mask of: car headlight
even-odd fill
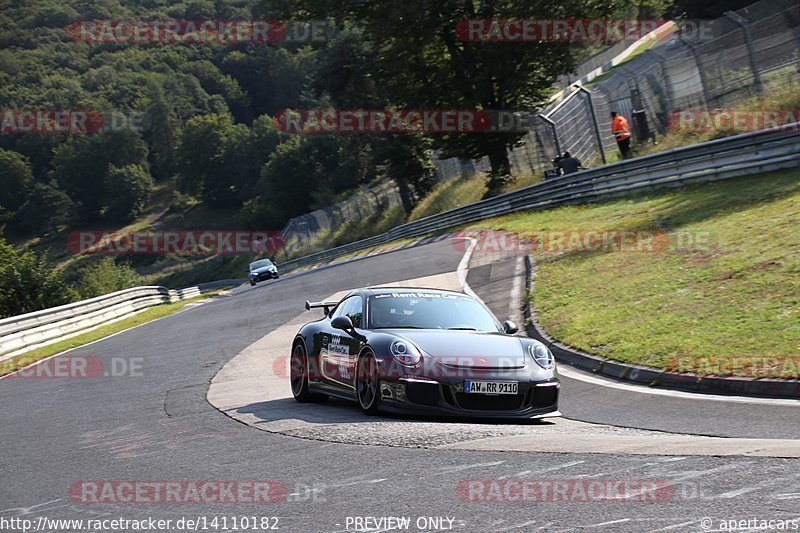
[[[532,344],[534,343],[528,345],[528,351],[536,363],[541,367],[548,370],[554,368],[555,364],[555,361],[553,356],[549,349],[540,344]]]
[[[421,360],[421,354],[417,348],[414,345],[402,340],[393,340],[389,347],[392,356],[402,364],[408,366],[414,366]]]

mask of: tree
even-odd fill
[[[167,102],[163,90],[160,85],[153,83],[148,87],[149,93],[150,105],[148,110],[149,122],[146,135],[149,147],[149,159],[154,177],[158,180],[169,179],[174,173],[176,168],[175,161],[175,153],[178,141],[179,126],[176,114],[172,105]]]
[[[234,124],[229,114],[213,114],[194,117],[188,121],[182,133],[177,153],[180,166],[179,186],[183,192],[200,195],[202,199],[214,206],[236,205],[238,198],[235,184],[236,180],[226,167],[226,151],[232,137],[242,128],[246,131],[246,126]]]
[[[676,0],[670,14],[675,17],[684,16],[690,19],[713,19],[722,16],[726,11],[737,10],[753,4],[752,0],[708,0],[704,2],[698,2],[691,0]]]
[[[244,92],[236,79],[221,72],[219,68],[210,61],[196,61],[189,63],[182,67],[182,71],[189,73],[197,78],[205,91],[211,95],[219,95],[223,97],[234,116],[241,120],[250,120],[249,111],[250,99],[248,94]]]
[[[431,160],[430,140],[420,135],[390,135],[376,145],[375,159],[382,163],[383,173],[397,184],[405,213],[410,214],[417,202],[431,192],[436,182],[435,167]]]
[[[310,48],[302,49],[294,53],[284,48],[278,48],[270,46],[258,45],[244,53],[237,50],[231,52],[222,59],[220,67],[222,71],[235,79],[243,90],[249,95],[251,103],[250,110],[253,117],[265,114],[274,115],[279,111],[286,108],[296,108],[300,101],[300,96],[307,83],[313,65],[314,53]]]
[[[56,232],[60,226],[70,223],[74,217],[75,205],[69,197],[62,191],[50,184],[44,183],[35,183],[31,188],[24,204],[17,210],[11,222],[12,227],[22,233],[26,234]]]
[[[10,212],[14,212],[24,203],[26,191],[33,179],[29,161],[23,155],[11,150],[0,149],[0,205]]]
[[[241,124],[234,124],[229,113],[194,117],[188,122],[183,130],[178,150],[178,161],[182,168],[179,183],[182,191],[199,196],[213,206],[238,206],[255,192],[261,169],[279,143],[279,136],[270,117],[265,115],[255,120],[251,128]]]
[[[54,153],[56,149],[64,140],[61,135],[45,134],[25,134],[20,136],[13,145],[13,150],[24,155],[30,162],[33,175],[38,181],[46,181],[46,174],[51,162]]]
[[[364,37],[375,52],[371,75],[386,101],[401,107],[418,109],[531,110],[542,103],[558,76],[570,72],[573,66],[573,47],[568,43],[536,42],[517,43],[461,42],[456,33],[457,24],[466,19],[558,18],[562,19],[604,16],[615,5],[583,0],[564,2],[520,0],[488,0],[480,2],[457,0],[443,0],[435,2],[352,2],[332,3],[327,0],[264,0],[261,5],[266,11],[275,5],[281,14],[288,17],[303,11],[309,19],[332,15],[343,24],[353,24],[362,28]],[[442,135],[434,137],[435,146],[442,149],[445,155],[471,159],[487,156],[491,164],[487,194],[497,194],[511,178],[508,149],[520,141],[525,131]]]
[[[119,195],[105,176],[112,166],[120,168],[129,165],[147,166],[147,146],[139,134],[132,130],[118,130],[92,134],[84,134],[72,143],[62,145],[58,150],[53,161],[53,175],[59,186],[80,208],[82,218],[87,222],[91,223],[102,220],[107,206]]]
[[[149,173],[140,165],[128,165],[121,167],[110,165],[105,177],[104,187],[108,191],[115,191],[109,198],[106,213],[106,218],[117,222],[128,223],[143,213],[153,186],[153,180]]]
[[[243,202],[259,192],[257,186],[261,170],[279,144],[280,138],[275,128],[272,118],[267,115],[263,115],[255,120],[250,128],[236,128],[227,141],[223,157],[226,170],[233,178],[239,202]]]
[[[375,62],[374,51],[357,27],[347,26],[317,53],[312,86],[323,108],[327,102],[339,109],[370,108],[386,108],[389,103],[376,85],[371,73]],[[434,167],[430,160],[430,140],[420,135],[409,134],[377,135],[358,134],[347,138],[348,151],[355,155],[362,181],[366,182],[381,168],[387,178],[394,180],[398,186],[405,212],[410,213],[417,201],[430,192],[435,181]]]
[[[266,224],[273,227],[281,227],[290,218],[334,203],[343,191],[348,191],[360,184],[357,164],[345,141],[338,137],[321,135],[296,135],[277,147],[262,171],[257,187],[259,195],[246,203],[246,213],[250,223],[262,227]]]

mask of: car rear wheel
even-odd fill
[[[377,362],[373,353],[368,351],[359,356],[357,367],[356,382],[356,393],[359,405],[364,413],[372,415],[378,412],[379,404],[380,400],[379,395],[379,375]]]
[[[318,402],[323,402],[327,400],[327,396],[318,394],[311,393],[309,389],[308,376],[308,357],[303,344],[299,341],[295,346],[292,353],[290,364],[290,379],[292,391],[295,400],[301,403]]]

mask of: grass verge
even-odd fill
[[[8,374],[40,360],[67,350],[75,348],[119,332],[171,314],[179,310],[189,303],[217,295],[220,291],[214,291],[200,296],[177,302],[159,305],[144,310],[131,317],[96,329],[19,355],[0,363],[0,376]]]
[[[473,226],[517,232],[659,229],[667,233],[670,245],[658,252],[572,249],[537,253],[535,292],[529,296],[542,324],[553,337],[582,350],[628,363],[673,369],[679,357],[702,357],[719,362],[700,373],[719,375],[740,375],[733,366],[722,364],[754,358],[775,358],[792,363],[773,377],[796,378],[800,369],[800,291],[800,169],[713,183],[596,204],[569,206],[544,211],[520,213],[477,223]]]
[[[639,145],[635,147],[635,156],[642,156],[710,141],[743,133],[747,131],[733,129],[714,129],[708,122],[703,122],[703,127],[699,124],[690,123],[683,127],[677,125],[669,130],[665,135],[660,135],[657,143]],[[758,117],[766,111],[793,111],[800,108],[800,94],[796,90],[795,84],[787,82],[785,88],[777,88],[770,92],[768,96],[760,100],[753,98],[743,100],[735,109],[742,112],[753,112],[753,117]]]

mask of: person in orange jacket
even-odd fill
[[[615,137],[623,159],[626,159],[630,157],[630,148],[631,134],[630,134],[627,120],[621,115],[613,111],[610,114],[610,118],[612,119],[611,130]]]

